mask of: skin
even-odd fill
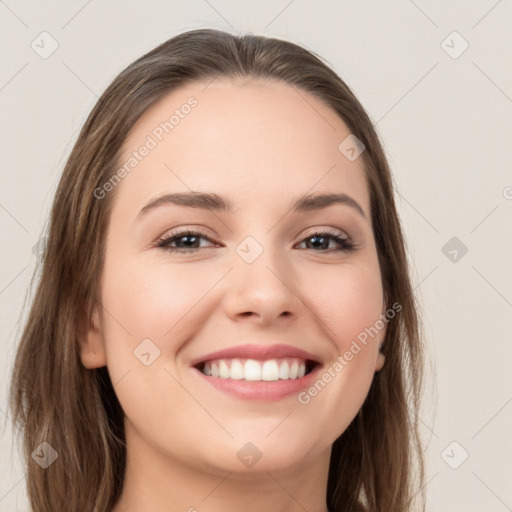
[[[385,363],[377,345],[384,339],[385,329],[372,339],[321,392],[306,405],[299,404],[296,393],[276,402],[249,401],[233,397],[208,386],[190,365],[191,359],[234,345],[287,343],[312,352],[329,368],[366,327],[372,326],[385,310],[377,253],[371,225],[370,204],[362,158],[350,162],[337,147],[351,133],[343,121],[317,98],[279,82],[223,79],[210,83],[194,83],[172,92],[147,111],[134,127],[124,145],[124,157],[141,146],[155,127],[194,95],[199,104],[117,185],[108,231],[105,259],[98,295],[103,308],[95,310],[89,330],[81,340],[81,361],[87,369],[106,365],[124,413],[127,444],[127,470],[124,491],[113,512],[198,510],[202,512],[327,511],[325,498],[331,445],[356,416],[367,394],[375,372]],[[193,191],[213,192],[234,202],[236,213],[216,212],[173,205],[160,206],[137,220],[138,213],[148,202],[164,193]],[[290,213],[290,205],[298,196],[311,193],[339,192],[351,196],[364,210],[366,218],[346,204],[336,204],[317,211]],[[200,249],[187,253],[172,253],[153,244],[175,228],[205,231],[209,239],[200,239]],[[334,240],[324,249],[308,243],[313,233],[328,228],[358,245],[354,252],[342,252]],[[132,353],[144,339],[149,339],[162,351],[152,364],[145,367]],[[250,265],[235,250],[248,235],[256,239],[264,252]],[[263,457],[250,468],[241,463],[236,453],[249,441],[258,448]]]

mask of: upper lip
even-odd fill
[[[290,357],[295,357],[316,363],[320,362],[318,357],[302,349],[290,345],[282,344],[267,345],[249,344],[234,346],[198,357],[191,361],[191,367],[210,360],[222,359],[239,358],[259,360],[263,360]]]

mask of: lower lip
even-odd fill
[[[277,401],[294,394],[297,394],[304,389],[310,386],[316,379],[320,369],[321,365],[316,365],[311,372],[303,377],[295,379],[286,379],[274,381],[252,381],[233,379],[229,378],[225,379],[207,376],[201,371],[196,368],[193,368],[207,383],[217,389],[235,397],[247,400],[255,400],[268,402]]]

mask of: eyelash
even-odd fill
[[[170,236],[161,238],[155,243],[155,247],[164,249],[167,251],[174,253],[190,253],[198,251],[201,247],[185,249],[183,248],[170,247],[169,244],[181,238],[188,236],[198,236],[207,239],[211,241],[210,237],[200,231],[185,230],[175,233],[171,233]],[[327,229],[320,232],[315,232],[309,235],[302,240],[301,243],[315,237],[326,237],[331,239],[338,243],[340,247],[339,249],[317,251],[313,249],[308,249],[317,252],[351,252],[355,250],[357,246],[347,238],[343,238],[336,233]]]

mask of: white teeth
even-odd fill
[[[219,377],[224,379],[229,378],[230,374],[230,370],[225,361],[224,360],[220,360],[219,365]]]
[[[244,379],[244,368],[239,359],[234,359],[231,361],[230,374],[230,378],[233,379],[239,380]]]
[[[298,362],[295,359],[292,364],[289,371],[289,377],[290,379],[294,379],[297,378],[299,366]]]
[[[265,361],[262,368],[262,380],[269,381],[274,381],[279,379],[279,368],[275,360],[271,360],[269,361]]]
[[[233,359],[222,359],[206,362],[202,371],[205,375],[225,379],[230,378],[236,380],[259,381],[272,381],[303,378],[306,372],[306,361],[295,358],[290,358],[272,359],[264,361],[249,359],[243,359],[235,358]]]
[[[284,361],[281,365],[279,369],[279,378],[282,379],[288,379],[289,377],[289,366],[288,361]]]
[[[251,381],[261,381],[261,376],[262,370],[261,365],[258,361],[249,359],[245,362],[244,369],[244,379]]]

